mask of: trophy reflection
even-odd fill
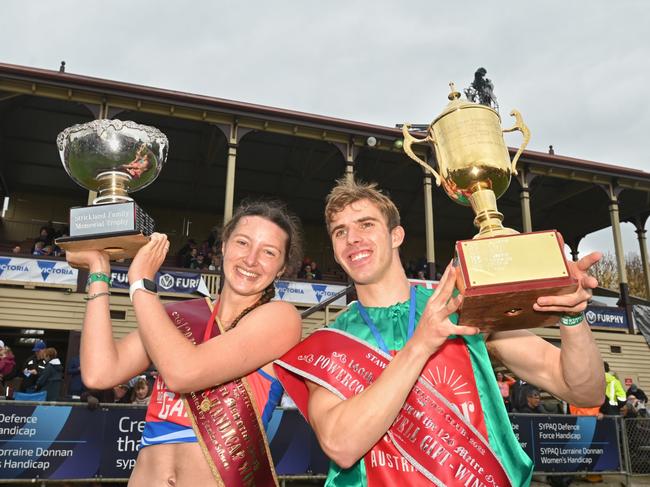
[[[428,127],[426,137],[420,140],[409,133],[410,124],[403,125],[404,149],[408,156],[426,169],[454,202],[471,207],[475,214],[474,223],[479,232],[472,239],[456,242],[454,264],[457,268],[457,287],[464,298],[459,314],[459,324],[479,327],[484,330],[505,330],[546,326],[558,323],[558,315],[533,311],[532,305],[539,296],[563,294],[577,289],[577,281],[570,276],[563,250],[563,239],[556,230],[521,234],[502,225],[503,215],[497,209],[497,199],[507,190],[512,175],[517,174],[516,165],[531,136],[518,110],[510,111],[516,122],[512,128],[502,129],[499,113],[489,105],[464,101],[451,82],[450,101],[445,109]],[[435,150],[438,172],[414,153],[413,144],[428,144]],[[503,132],[520,131],[523,135],[523,142],[512,161],[503,137]]]
[[[56,244],[67,251],[87,250],[92,249],[106,251],[112,260],[133,257],[139,248],[145,244],[154,230],[154,220],[136,204],[129,194],[148,186],[157,178],[166,160],[169,144],[166,136],[156,128],[127,121],[102,119],[67,128],[57,136],[57,145],[63,166],[70,177],[81,186],[98,194],[91,206],[70,208],[70,236],[57,239]]]

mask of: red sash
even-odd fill
[[[242,378],[207,389],[184,395],[185,406],[202,449],[218,485],[232,487],[255,486],[274,486],[278,485],[268,445],[261,421],[251,398],[246,379]],[[203,342],[205,331],[212,321],[211,304],[207,299],[197,299],[165,305],[165,309],[175,326],[194,344]],[[222,334],[221,326],[214,326],[208,339]]]
[[[488,444],[485,423],[467,347],[461,338],[448,341],[427,363],[392,425],[384,436],[364,457],[368,486],[399,485],[417,486],[421,485],[462,486],[510,487],[511,483],[505,470]],[[274,363],[276,375],[307,420],[308,391],[305,379],[324,387],[342,399],[346,399],[360,393],[376,379],[391,360],[390,356],[347,333],[333,329],[320,329]]]

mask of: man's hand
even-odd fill
[[[429,299],[421,317],[413,337],[413,344],[417,343],[424,347],[428,355],[433,355],[445,342],[450,335],[475,335],[481,331],[476,327],[455,325],[449,320],[449,316],[457,311],[462,301],[462,295],[452,297],[456,278],[456,269],[449,264],[435,292]]]
[[[128,279],[131,284],[143,278],[153,280],[157,272],[164,261],[169,249],[170,244],[165,234],[153,233],[149,242],[138,251],[128,271]]]
[[[576,314],[584,311],[593,294],[592,290],[598,286],[598,281],[586,272],[603,257],[600,252],[593,252],[576,262],[568,262],[570,274],[578,281],[578,287],[575,292],[568,294],[556,296],[545,296],[539,297],[532,307],[535,311],[558,312],[569,314]]]

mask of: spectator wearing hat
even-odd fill
[[[632,395],[633,396],[638,400],[642,402],[647,404],[648,400],[647,396],[643,390],[636,385],[637,384],[632,383],[630,387],[628,389],[626,393],[628,397]]]
[[[36,385],[36,390],[43,390],[47,391],[46,401],[55,401],[60,398],[63,376],[63,367],[57,353],[56,348],[50,347],[43,350],[43,358],[47,363],[42,372],[37,376]]]
[[[47,363],[44,359],[44,351],[47,347],[46,343],[42,340],[38,339],[31,350],[35,353],[29,357],[25,363],[23,370],[24,381],[22,387],[22,392],[36,392],[36,383],[38,376],[45,368]]]

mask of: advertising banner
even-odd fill
[[[624,308],[612,307],[593,306],[589,305],[585,313],[585,317],[590,326],[595,327],[599,327],[623,329],[627,330],[628,328],[627,316]]]
[[[313,305],[317,304],[326,299],[345,289],[346,285],[341,285],[318,283],[302,282],[283,280],[279,280],[275,283],[276,293],[275,300],[281,300],[296,303]],[[346,298],[344,296],[334,301],[333,305],[346,306]]]
[[[197,272],[171,271],[157,272],[155,278],[160,292],[181,293],[191,294],[196,293],[204,295],[209,295],[209,291],[201,274]],[[129,287],[127,272],[128,274],[128,269],[124,268],[113,268],[111,271],[112,287],[120,289],[128,289]]]
[[[56,479],[91,478],[95,476],[102,453],[104,414],[100,411],[91,411],[86,408],[63,406],[17,406],[0,408],[0,479],[30,479],[37,478]]]
[[[573,472],[582,471],[605,472],[622,471],[615,418],[607,417],[599,420],[591,416],[555,416],[511,415],[513,429],[522,447],[533,461],[537,472]]]
[[[0,257],[0,281],[10,282],[14,281],[23,282],[29,282],[39,284],[54,284],[69,285],[76,288],[78,271],[68,265],[66,261],[40,259],[36,258],[4,257]]]
[[[0,480],[15,479],[91,479],[97,477],[119,479],[127,479],[130,475],[137,457],[146,411],[145,407],[127,407],[103,408],[92,411],[83,406],[38,406],[16,405],[4,403],[0,407]],[[327,473],[328,460],[322,452],[311,429],[297,410],[276,409],[267,429],[272,456],[279,475],[302,475],[310,473]]]
[[[139,448],[139,443],[144,426],[146,409],[142,407],[138,408],[120,408],[104,410],[104,436],[102,448],[101,462],[99,466],[99,474],[105,478],[128,478],[135,464]]]

